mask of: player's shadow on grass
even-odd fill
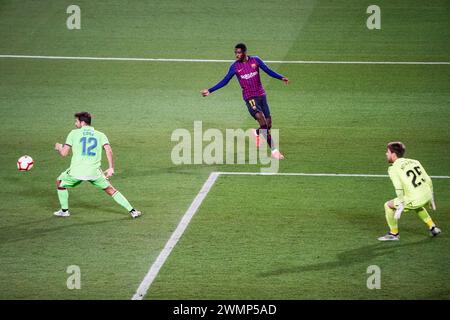
[[[47,235],[50,233],[70,228],[79,228],[81,227],[98,225],[107,223],[111,223],[123,220],[129,220],[128,215],[123,218],[117,218],[108,220],[94,221],[89,221],[78,223],[69,220],[72,218],[49,217],[45,219],[35,220],[31,222],[18,224],[19,225],[0,227],[0,247],[3,245],[20,241],[26,241],[42,237]],[[68,224],[55,226],[52,224],[52,220],[59,221],[57,220],[68,220]],[[30,225],[38,225],[43,223],[43,226],[34,228],[26,226]]]
[[[24,196],[30,199],[30,203],[33,202],[32,204],[41,209],[50,210],[54,209],[53,202],[56,206],[57,201],[56,188],[52,189],[47,188],[47,185],[43,186],[41,182],[29,181],[26,185],[22,180],[17,177],[5,177],[2,184],[14,186],[12,188],[3,190],[2,196],[3,196],[8,200],[16,199],[15,198],[17,194]]]
[[[41,184],[31,184],[24,186],[23,185],[20,191],[22,194],[29,195],[34,198],[35,203],[40,209],[47,210],[51,214],[58,209],[59,205],[57,196],[56,189],[43,190]],[[94,205],[87,201],[83,201],[79,195],[76,195],[72,201],[76,211],[76,208],[87,209],[94,211],[108,212],[125,216],[128,214],[111,199],[110,200],[110,204],[102,206],[100,205]],[[6,177],[5,180],[12,184],[18,184],[20,180],[16,177]],[[98,192],[99,200],[105,197],[110,197],[99,191],[95,188],[93,192]],[[74,189],[69,189],[69,192],[72,193]],[[12,192],[10,196],[14,196]]]
[[[105,205],[99,204],[92,204],[89,202],[78,199],[76,201],[76,208],[75,206],[73,210],[74,212],[78,209],[87,209],[93,212],[88,214],[95,214],[100,212],[104,213],[105,212],[112,213],[116,215],[120,215],[124,217],[128,217],[129,218],[130,216],[125,209],[120,206],[111,198],[109,203]]]
[[[369,261],[378,257],[395,252],[400,248],[423,245],[432,242],[431,238],[426,238],[419,241],[400,244],[396,242],[394,243],[380,243],[350,250],[337,254],[337,261],[332,261],[319,263],[278,269],[266,272],[259,273],[259,276],[267,277],[272,276],[276,276],[289,273],[299,273],[313,271],[320,271],[344,267]]]

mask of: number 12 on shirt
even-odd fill
[[[88,137],[83,137],[80,139],[80,143],[82,143],[82,155],[85,156],[94,156],[97,154],[91,150],[95,149],[97,146],[97,139],[93,137],[87,138]]]

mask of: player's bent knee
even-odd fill
[[[66,190],[66,188],[62,187],[61,186],[61,180],[57,180],[56,182],[56,186],[57,190]]]
[[[111,196],[113,196],[117,191],[114,187],[110,186],[105,189],[104,190],[105,192]]]
[[[395,206],[392,200],[388,201],[387,201],[384,206],[386,207],[384,208],[391,209],[395,209]]]

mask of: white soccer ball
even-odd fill
[[[23,171],[27,171],[29,170],[33,167],[34,163],[33,159],[29,156],[27,155],[23,155],[25,156],[20,157],[17,162],[17,166],[18,170]]]

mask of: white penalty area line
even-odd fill
[[[151,266],[136,292],[133,296],[131,300],[142,300],[151,285],[168,257],[187,227],[190,221],[198,209],[212,187],[219,175],[217,172],[212,172],[195,198],[179,223],[176,229],[171,236],[155,261]]]
[[[132,61],[155,62],[197,62],[206,63],[231,63],[235,60],[210,59],[168,58],[143,58],[121,57],[90,57],[82,56],[78,57],[74,56],[55,56],[33,55],[22,55],[2,54],[0,57],[5,59],[9,58],[18,59],[38,59],[61,60],[88,60],[111,61]],[[275,64],[370,64],[393,65],[450,65],[450,62],[446,61],[325,61],[303,60],[284,61],[280,60],[267,60],[264,62]]]
[[[132,298],[132,300],[142,300],[164,264],[166,260],[186,229],[188,225],[219,176],[224,175],[246,175],[255,176],[259,175],[264,176],[297,176],[320,177],[355,177],[378,178],[385,178],[389,175],[373,174],[348,174],[326,173],[272,173],[250,172],[212,172],[200,190],[183,216],[175,230],[154,262],[151,266]],[[430,176],[434,179],[450,179],[450,176]]]

